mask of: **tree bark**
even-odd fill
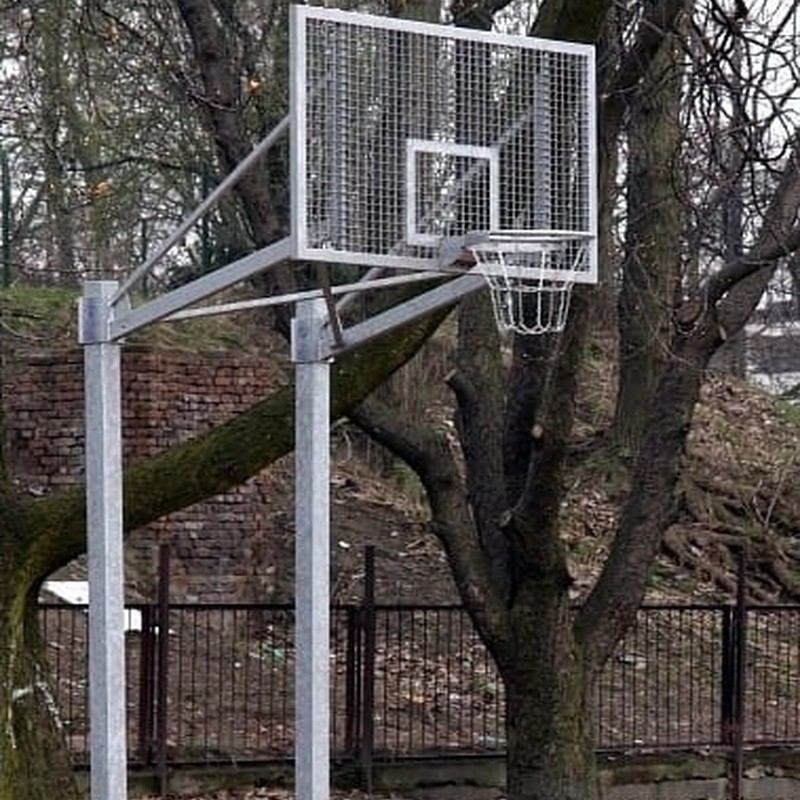
[[[5,496],[0,513],[0,636],[0,800],[51,800],[56,797],[72,800],[79,796],[65,746],[57,708],[49,686],[45,649],[37,621],[39,580],[32,582],[29,570],[30,551],[25,545],[25,529],[16,513],[14,500]]]
[[[455,356],[456,368],[447,381],[457,398],[456,425],[466,465],[465,483],[479,540],[493,571],[497,583],[506,594],[510,591],[508,543],[500,524],[511,505],[504,487],[502,446],[504,435],[505,394],[504,389],[505,369],[502,363],[499,337],[488,297],[484,291],[463,300],[459,310],[458,344]]]
[[[519,597],[511,616],[515,658],[499,664],[506,691],[507,770],[508,800],[588,800],[598,796],[598,783],[591,723],[591,686],[584,668],[583,656],[571,633],[571,614],[567,592],[562,588],[531,582]]]
[[[33,29],[42,38],[38,43],[44,53],[40,64],[43,95],[40,125],[45,144],[43,161],[44,175],[44,195],[46,199],[47,219],[50,230],[47,236],[47,271],[63,283],[71,282],[75,276],[75,239],[74,220],[69,208],[73,203],[70,182],[65,170],[66,157],[64,143],[64,104],[71,91],[64,63],[66,46],[62,33],[67,5],[62,2],[53,2],[39,8],[33,15]]]
[[[648,13],[645,35],[650,36],[652,27],[663,31],[659,46],[632,96],[628,109],[629,156],[627,170],[627,207],[625,255],[623,261],[623,280],[619,298],[620,372],[613,433],[614,442],[627,454],[636,454],[644,431],[645,412],[654,393],[667,356],[671,332],[671,309],[680,270],[680,243],[683,229],[684,205],[678,188],[679,174],[675,168],[682,137],[679,115],[681,92],[681,73],[675,38],[663,27],[674,22],[675,9],[669,9],[670,2],[655,3]]]
[[[557,342],[534,427],[526,434],[531,444],[526,479],[506,532],[510,546],[510,564],[514,574],[511,609],[509,614],[514,658],[508,669],[502,662],[502,653],[497,655],[509,702],[507,771],[509,798],[524,800],[552,798],[559,800],[591,800],[599,794],[591,721],[591,670],[575,637],[569,594],[571,584],[566,549],[558,531],[564,491],[562,476],[573,423],[579,359],[587,333],[588,297],[579,290],[573,300],[569,327]]]
[[[51,800],[55,797],[71,800],[80,796],[70,765],[55,699],[50,688],[44,645],[38,633],[36,596],[29,594],[10,603],[0,602],[0,669],[4,678],[0,687],[0,711],[3,721],[0,736],[0,800]]]
[[[585,3],[578,0],[544,0],[539,7],[535,22],[530,35],[580,42],[592,43],[597,41],[604,21],[612,5],[608,0],[591,0]]]
[[[236,32],[232,26],[223,24],[209,0],[175,0],[193,45],[196,62],[203,81],[204,96],[195,98],[207,123],[207,128],[213,133],[222,164],[226,172],[231,171],[247,155],[252,145],[243,124],[241,78],[234,70],[238,62],[237,53]],[[256,247],[262,247],[283,236],[287,221],[280,218],[275,200],[280,194],[267,178],[262,164],[242,178],[235,188],[242,202]]]

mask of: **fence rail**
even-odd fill
[[[746,744],[800,744],[800,607],[796,606],[646,606],[608,664],[596,691],[596,735],[599,748],[664,748],[735,744],[738,734]],[[128,608],[132,628],[127,635],[128,755],[132,763],[156,764],[256,760],[290,757],[293,748],[294,618],[290,605],[136,605]],[[456,606],[334,606],[331,617],[332,745],[334,755],[373,759],[437,753],[500,753],[505,749],[503,686],[464,609]],[[41,613],[57,700],[77,763],[88,760],[86,607],[43,603]]]

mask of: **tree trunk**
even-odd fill
[[[506,693],[507,767],[507,795],[509,800],[592,800],[600,796],[591,726],[590,684],[581,651],[572,634],[571,613],[566,590],[549,591],[540,581],[537,588],[525,591],[512,612],[513,637],[516,643],[513,662],[501,665]]]
[[[53,693],[50,688],[44,641],[41,636],[37,618],[37,588],[25,589],[26,578],[18,573],[14,577],[4,570],[2,590],[0,596],[0,714],[0,800],[77,800],[80,796],[70,762]]]
[[[628,107],[627,217],[623,280],[619,298],[620,372],[614,427],[614,441],[625,451],[635,455],[643,437],[646,411],[653,396],[665,363],[671,332],[671,312],[680,266],[680,246],[684,215],[675,167],[682,135],[679,117],[681,90],[681,75],[674,37],[666,34]],[[654,4],[652,13],[657,24],[663,13],[659,4]]]

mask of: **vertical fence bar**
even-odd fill
[[[359,612],[357,608],[350,606],[346,610],[346,627],[345,696],[345,739],[344,748],[347,755],[356,758],[358,753],[361,689],[360,648],[360,635]]]
[[[153,714],[155,669],[154,654],[154,610],[151,605],[147,605],[142,608],[141,636],[139,670],[138,714],[139,724],[138,747],[140,760],[145,767],[151,763],[154,726]]]
[[[381,630],[377,631],[377,623],[379,618],[376,613],[376,642],[379,636],[383,653],[383,657],[380,672],[375,674],[376,682],[380,677],[380,730],[379,739],[381,748],[390,752],[389,735],[389,711],[388,707],[389,689],[389,672],[387,668],[387,658],[391,621],[391,613],[384,608],[381,613]]]
[[[734,742],[734,728],[735,712],[734,714],[736,672],[735,609],[729,606],[721,609],[722,624],[721,633],[721,655],[720,738],[723,745],[732,746]]]
[[[741,800],[742,796],[743,763],[744,749],[744,725],[745,662],[747,626],[746,585],[746,555],[743,547],[738,552],[737,577],[736,618],[736,644],[735,677],[736,694],[734,704],[735,723],[734,756],[732,790],[732,800]]]
[[[158,652],[158,678],[156,686],[157,696],[157,714],[156,727],[157,749],[157,763],[159,790],[163,797],[168,791],[168,758],[167,749],[168,727],[169,654],[169,619],[170,615],[169,598],[169,576],[170,572],[169,549],[167,545],[162,544],[159,549],[158,576],[158,634],[157,638]]]
[[[12,278],[13,209],[9,157],[5,149],[0,149],[0,227],[2,231],[2,237],[0,247],[0,255],[2,282],[3,287],[10,286]]]
[[[437,610],[432,609],[432,623],[434,630],[432,637],[433,644],[431,657],[434,662],[433,677],[432,695],[434,699],[435,709],[441,701],[440,698],[447,695],[450,689],[445,685],[444,690],[440,685],[440,680],[441,674],[439,669],[440,659],[440,648],[442,640],[440,626],[440,615]],[[439,726],[440,714],[434,713],[432,716],[432,739],[433,747],[440,747],[441,745],[439,738]]]
[[[373,784],[374,726],[375,668],[376,629],[375,608],[375,549],[373,545],[365,547],[365,572],[363,610],[363,675],[361,741],[361,765],[364,772],[367,794],[371,796]]]

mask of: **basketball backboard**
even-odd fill
[[[292,9],[292,258],[402,269],[435,269],[443,266],[442,250],[479,232],[529,232],[542,239],[572,240],[583,255],[569,258],[578,282],[596,282],[596,239],[594,50],[590,46],[483,32],[296,4]]]

